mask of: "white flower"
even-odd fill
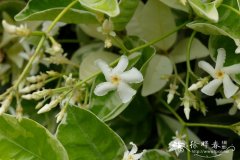
[[[175,94],[178,94],[176,90],[178,89],[178,86],[175,84],[170,84],[170,88],[165,91],[169,92],[167,96],[167,103],[170,104],[173,99]]]
[[[218,105],[222,105],[229,104],[233,103],[233,105],[229,110],[229,115],[233,115],[236,114],[238,108],[240,111],[240,92],[237,92],[235,95],[230,98],[220,98],[216,99],[217,106]]]
[[[123,160],[139,160],[142,156],[145,151],[144,149],[143,152],[136,154],[138,149],[136,145],[132,142],[130,142],[130,145],[132,145],[132,148],[130,152],[128,150],[124,152],[124,155]]]
[[[18,26],[7,23],[6,20],[2,20],[2,24],[5,31],[11,34],[13,34],[19,36],[27,36],[29,35],[31,31],[28,29],[26,25],[22,25],[22,23],[18,28]]]
[[[46,52],[50,54],[51,55],[55,55],[62,54],[64,51],[61,45],[62,44],[60,44],[55,41],[53,41],[52,46],[46,49]]]
[[[128,65],[128,58],[125,56],[121,56],[119,62],[115,68],[110,68],[107,63],[101,60],[97,60],[96,63],[103,73],[107,82],[104,82],[97,85],[94,91],[94,93],[98,96],[102,96],[106,95],[109,91],[117,90],[119,96],[123,103],[125,103],[129,102],[136,93],[136,90],[132,89],[128,84],[135,83],[139,83],[143,81],[143,77],[140,71],[139,71],[135,68],[133,68],[127,71],[125,71]]]
[[[236,54],[240,54],[240,39],[234,39],[235,43],[237,46],[236,50],[235,51]]]
[[[186,117],[187,120],[189,120],[190,114],[190,110],[191,112],[190,106],[192,106],[192,99],[188,93],[187,92],[185,93],[183,98],[182,99],[181,97],[182,103],[180,104],[184,106],[184,113]]]
[[[223,48],[219,48],[221,49],[218,49],[218,53],[216,61],[216,65],[214,69],[209,63],[208,63],[204,61],[200,61],[198,66],[210,74],[212,78],[215,78],[211,81],[200,90],[207,95],[212,96],[214,95],[219,86],[223,83],[224,93],[224,95],[228,98],[235,94],[237,91],[239,87],[235,85],[232,81],[230,77],[233,73],[234,74],[240,73],[240,64],[237,64],[230,66],[225,67],[223,66],[225,62],[226,54],[224,49]]]
[[[187,135],[182,135],[182,136],[178,134],[178,131],[176,131],[176,136],[173,137],[172,139],[173,139],[169,144],[169,151],[172,152],[170,151],[175,151],[175,152],[177,156],[182,152],[183,152],[185,147],[186,147],[186,143],[185,140],[183,140],[186,136]]]

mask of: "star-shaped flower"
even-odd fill
[[[215,78],[211,81],[200,90],[207,95],[212,96],[214,95],[219,86],[223,83],[224,92],[224,96],[225,94],[226,98],[229,98],[236,93],[239,87],[234,84],[231,79],[230,76],[234,74],[240,73],[240,64],[235,64],[231,66],[224,67],[225,60],[226,56],[225,50],[223,48],[219,48],[221,49],[218,49],[218,53],[216,61],[216,65],[214,69],[209,63],[208,63],[204,61],[200,61],[198,65],[201,68],[210,74],[212,78]]]
[[[139,160],[142,156],[145,151],[144,149],[143,152],[136,154],[138,149],[136,145],[132,142],[130,142],[130,145],[132,145],[132,148],[130,152],[128,150],[124,152],[124,155],[123,160]]]
[[[217,105],[222,105],[229,104],[233,103],[232,107],[229,109],[229,115],[233,115],[236,114],[236,113],[239,108],[240,111],[240,92],[237,92],[235,95],[230,98],[217,98],[216,101]]]
[[[169,151],[172,152],[170,151],[175,151],[175,152],[177,156],[182,152],[183,152],[186,145],[185,139],[184,141],[183,139],[187,136],[185,135],[180,135],[179,136],[178,131],[176,131],[176,136],[173,137],[173,139],[169,144]]]
[[[108,64],[102,60],[97,60],[96,63],[103,73],[107,82],[104,82],[97,85],[94,91],[94,93],[98,96],[102,96],[106,95],[109,91],[117,90],[119,96],[123,103],[128,103],[136,93],[136,90],[132,89],[129,85],[129,84],[134,83],[140,83],[143,81],[143,77],[140,71],[133,67],[133,68],[127,71],[125,71],[128,65],[128,58],[125,56],[121,56],[119,62],[115,68],[110,68]]]

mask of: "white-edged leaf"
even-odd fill
[[[189,12],[189,7],[188,6],[183,4],[182,2],[181,4],[181,0],[160,0],[161,2],[172,8],[186,12]]]
[[[171,75],[173,68],[172,64],[168,57],[160,55],[154,55],[154,56],[150,61],[147,68],[144,78],[143,86],[142,91],[142,96],[147,96],[156,92],[163,88],[166,83],[168,82],[168,79],[164,78],[165,75]]]
[[[217,9],[217,5],[219,5],[220,4],[222,0],[216,0],[212,2],[209,3],[205,2],[201,1],[203,0],[188,0],[188,1],[190,5],[194,11],[198,16],[208,20],[212,22],[218,22],[219,18],[219,15]]]
[[[176,44],[175,48],[171,51],[169,56],[171,60],[175,63],[179,63],[187,61],[186,60],[186,58],[187,46],[190,38],[184,38],[186,39],[182,39],[178,44]],[[203,45],[198,39],[194,38],[192,42],[190,53],[190,60],[201,58],[205,57],[209,55],[209,51],[206,46]]]
[[[120,12],[119,6],[117,0],[79,0],[80,3],[84,6],[93,10],[101,12],[106,14],[111,17],[113,17],[117,16]]]
[[[162,36],[163,35],[173,30],[176,26],[175,22],[174,17],[169,7],[162,3],[158,0],[150,0],[144,5],[140,2],[139,5],[133,17],[126,27],[127,31],[129,35],[136,35],[143,39],[149,41]],[[158,47],[164,50],[168,49],[173,45],[176,40],[176,33],[175,33],[170,36],[162,41],[155,44]]]

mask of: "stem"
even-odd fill
[[[173,30],[165,34],[160,37],[153,40],[147,43],[145,43],[145,44],[138,47],[134,48],[129,51],[129,53],[132,53],[137,51],[146,47],[154,44],[166,38],[172,34],[176,32],[185,26],[188,22],[186,22],[177,27]]]
[[[236,9],[230,6],[225,4],[221,4],[221,6],[229,9],[239,15],[240,15],[240,12]]]
[[[33,62],[37,56],[44,42],[45,38],[45,36],[42,36],[35,51],[35,52],[27,64],[20,76],[14,85],[13,88],[17,90],[17,88],[19,84],[24,78],[30,69]]]
[[[176,113],[174,109],[172,109],[170,105],[165,102],[164,100],[160,99],[160,102],[173,114],[176,118],[176,120],[177,118],[179,122],[184,126],[185,126],[185,123],[181,117]]]
[[[78,0],[74,0],[74,1],[70,3],[67,7],[62,10],[62,11],[54,20],[47,30],[47,33],[49,33],[60,19],[61,19],[68,10],[78,2]]]
[[[188,43],[187,47],[186,58],[187,71],[186,76],[185,90],[187,90],[189,85],[189,83],[190,71],[193,75],[192,69],[191,71],[190,58],[191,48],[194,36],[195,36],[196,32],[197,31],[194,31],[191,36]]]
[[[191,127],[204,127],[215,128],[230,129],[231,129],[231,126],[227,125],[213,124],[198,123],[185,123],[186,126]]]

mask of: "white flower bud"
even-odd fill
[[[50,103],[43,106],[37,113],[40,114],[50,111],[51,109],[56,107],[59,103],[65,96],[65,94],[63,94],[61,95],[55,99],[50,102]]]
[[[51,48],[47,48],[46,51],[48,53],[51,55],[55,55],[62,54],[64,51],[62,48],[61,44],[57,43],[58,42],[53,42],[52,47]]]
[[[1,107],[0,108],[0,115],[1,115],[7,111],[10,106],[10,105],[12,101],[13,95],[11,94],[10,93],[2,103]]]
[[[51,71],[47,71],[47,74],[52,77],[58,76],[59,74],[59,73],[52,70]]]
[[[185,102],[184,109],[184,113],[186,117],[187,120],[189,120],[190,114],[190,106],[188,102]]]
[[[28,82],[33,83],[34,83],[45,80],[48,76],[47,74],[42,74],[40,75],[28,77],[26,78]]]
[[[24,88],[20,89],[20,91],[18,92],[23,93],[28,93],[35,90],[39,89],[44,86],[44,82],[40,82],[36,84],[33,84]]]
[[[61,110],[56,116],[57,120],[56,119],[56,123],[58,123],[63,119],[66,114],[66,110],[65,107],[62,109]]]
[[[173,99],[175,94],[177,94],[177,91],[176,91],[178,88],[178,86],[174,84],[170,84],[170,89],[169,89],[165,91],[169,92],[167,96],[167,103],[170,104]]]
[[[52,90],[50,89],[45,89],[41,91],[37,91],[31,94],[23,95],[22,96],[23,99],[32,100],[30,99],[39,100],[45,97],[50,95],[52,92]]]
[[[5,31],[11,34],[14,34],[20,36],[28,36],[30,34],[30,30],[28,29],[26,25],[21,25],[18,27],[15,25],[14,25],[7,23],[4,19],[2,22],[3,27]]]
[[[206,77],[202,79],[201,79],[196,83],[192,84],[188,89],[190,91],[194,91],[200,88],[202,88],[206,83],[207,85],[207,83],[209,79]]]
[[[5,31],[11,34],[15,34],[16,32],[16,28],[18,28],[14,25],[12,25],[6,22],[6,20],[2,20],[2,24]]]

